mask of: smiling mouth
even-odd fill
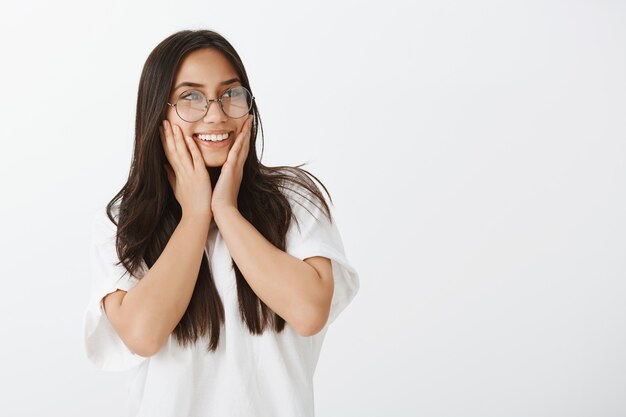
[[[227,132],[229,133],[219,134],[193,134],[193,138],[206,142],[221,142],[228,139],[232,134],[232,132]]]

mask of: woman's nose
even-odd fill
[[[227,119],[227,117],[222,110],[221,103],[215,100],[213,100],[208,102],[208,107],[206,115],[204,117],[205,122],[211,122],[221,121]]]

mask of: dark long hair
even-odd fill
[[[169,184],[164,166],[167,162],[160,138],[158,128],[166,113],[166,103],[175,79],[176,70],[186,54],[201,48],[212,48],[221,52],[237,72],[243,86],[252,92],[243,63],[232,45],[218,33],[208,30],[182,30],[166,38],[150,53],[143,68],[138,89],[133,157],[128,178],[124,186],[106,206],[107,216],[117,227],[116,248],[119,261],[131,275],[136,276],[143,263],[150,269],[161,254],[182,216],[182,210]],[[312,201],[309,196],[314,197],[332,223],[331,213],[322,193],[311,177],[321,184],[332,203],[328,189],[312,174],[300,167],[305,165],[268,167],[261,163],[256,152],[256,140],[259,127],[263,138],[262,124],[255,100],[251,112],[254,118],[251,134],[249,152],[243,168],[243,176],[237,201],[239,211],[264,237],[279,249],[285,250],[286,234],[292,220],[297,220],[282,189],[288,189]],[[172,333],[177,341],[185,346],[195,343],[200,336],[210,336],[207,351],[215,351],[219,345],[220,328],[225,319],[224,308],[216,288],[205,251],[190,302],[183,316]],[[252,334],[261,334],[269,327],[278,332],[283,330],[285,321],[256,296],[233,259],[237,287],[240,317]],[[119,200],[117,224],[112,210]]]

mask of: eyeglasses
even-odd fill
[[[227,90],[217,99],[208,100],[203,93],[197,90],[188,90],[181,93],[174,104],[168,102],[167,104],[176,108],[177,115],[186,122],[195,122],[200,120],[207,114],[209,106],[211,102],[219,102],[222,110],[229,118],[240,118],[248,114],[252,106],[254,98],[248,90],[242,86],[237,86]]]

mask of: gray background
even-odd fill
[[[118,191],[128,174],[133,138],[135,102],[140,71],[148,54],[163,38],[180,29],[210,28],[219,31],[233,43],[245,62],[266,130],[265,165],[304,163],[330,189],[347,255],[360,273],[362,290],[329,330],[316,373],[316,416],[626,416],[625,198],[626,172],[626,3],[622,1],[542,1],[316,2],[120,2],[39,1],[3,3],[0,13],[1,78],[0,175],[3,198],[0,207],[2,298],[0,361],[1,416],[122,416],[126,374],[99,372],[84,358],[81,323],[89,292],[88,250],[91,215]]]

